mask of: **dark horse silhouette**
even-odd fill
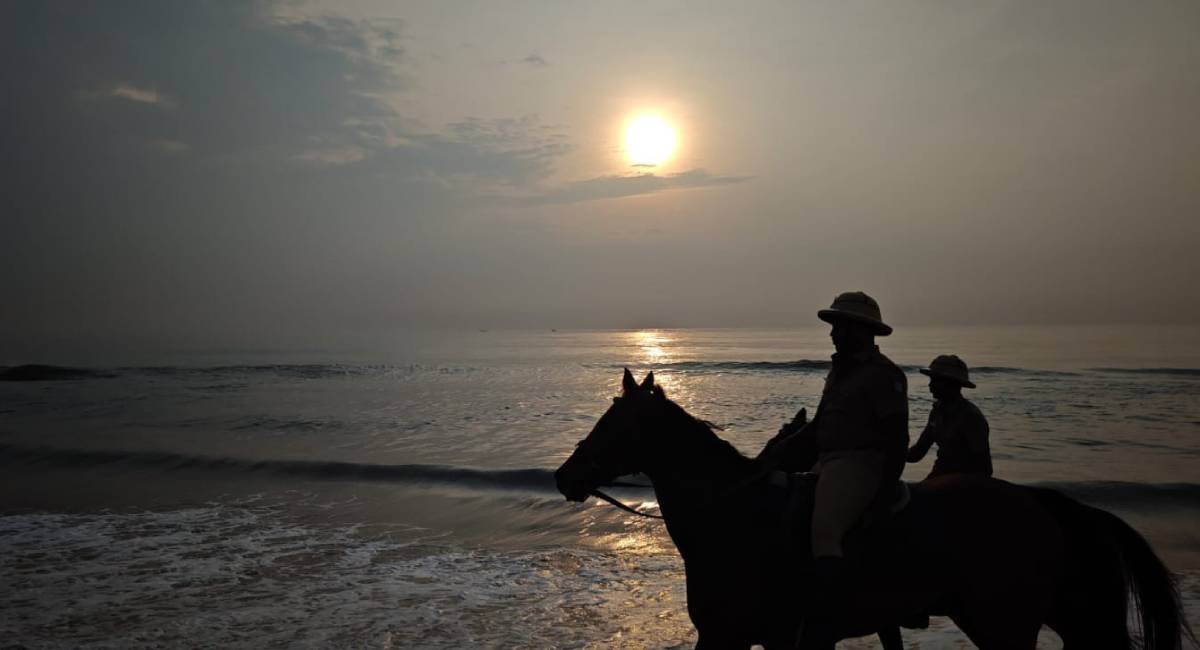
[[[1126,649],[1135,647],[1126,618],[1131,606],[1143,647],[1154,650],[1176,650],[1191,633],[1181,615],[1179,600],[1170,573],[1139,534],[1112,514],[1079,503],[1053,490],[1023,487],[992,478],[947,475],[914,485],[909,507],[848,542],[856,559],[852,589],[855,601],[834,624],[840,639],[889,630],[924,613],[949,616],[981,650],[1033,650],[1043,624],[1059,634],[1066,650]],[[669,533],[686,564],[688,612],[699,634],[698,648],[795,648],[798,628],[808,605],[811,564],[806,522],[792,527],[776,515],[779,489],[760,479],[761,468],[668,398],[650,375],[639,387],[626,369],[622,392],[555,475],[558,488],[568,500],[580,501],[618,476],[641,472],[651,480]]]

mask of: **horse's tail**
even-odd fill
[[[1038,501],[1051,512],[1063,527],[1068,547],[1069,566],[1055,608],[1056,626],[1067,647],[1108,647],[1124,649],[1135,647],[1128,625],[1128,613],[1132,608],[1141,641],[1139,645],[1146,650],[1179,650],[1184,636],[1195,642],[1195,638],[1182,613],[1178,592],[1171,573],[1140,534],[1118,517],[1106,511],[1085,505],[1053,490],[1034,488]]]

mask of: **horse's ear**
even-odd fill
[[[636,381],[628,368],[625,368],[622,383],[622,388],[625,393],[630,394],[637,390],[638,387]]]
[[[654,376],[652,371],[645,376],[640,386],[644,390],[650,390],[654,385]]]

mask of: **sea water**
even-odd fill
[[[319,350],[198,351],[3,360],[60,364],[8,375],[25,381],[0,381],[0,639],[32,647],[367,647],[686,648],[697,638],[687,616],[682,563],[659,522],[628,515],[600,502],[568,503],[554,490],[552,474],[617,394],[623,366],[640,376],[651,369],[669,396],[693,414],[723,426],[722,436],[750,456],[800,407],[816,408],[832,349],[825,328],[789,330],[493,331],[406,333]],[[918,368],[940,353],[957,353],[969,363],[978,389],[965,392],[989,418],[995,473],[1014,482],[1051,486],[1118,514],[1144,534],[1177,575],[1190,622],[1200,622],[1200,329],[1175,327],[1008,328],[906,328],[878,342],[909,376],[910,433],[915,441],[933,404]],[[948,620],[935,618],[929,631],[905,631],[906,642],[932,647],[971,647]],[[656,508],[652,491],[626,490],[619,496],[651,513]],[[908,480],[922,479],[932,464],[931,457],[907,469]],[[874,638],[841,647],[877,647]],[[1060,647],[1048,630],[1041,647]]]

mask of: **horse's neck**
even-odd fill
[[[743,456],[731,445],[717,436],[708,426],[680,411],[668,414],[657,425],[675,431],[672,439],[676,446],[657,455],[652,467],[647,467],[645,472],[654,485],[660,506],[665,517],[681,521],[712,509],[713,501],[721,498],[751,477],[757,470],[757,463]]]

